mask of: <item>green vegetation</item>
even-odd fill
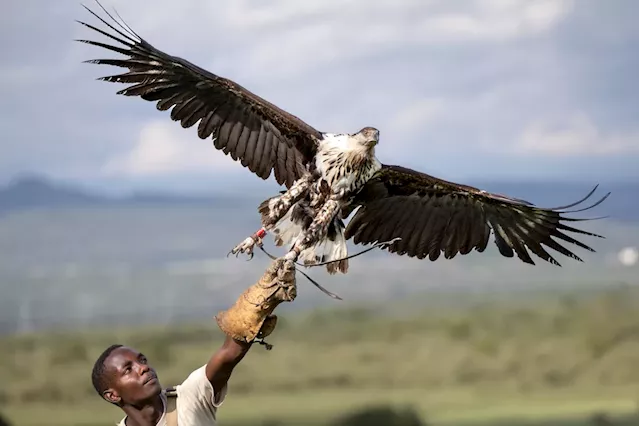
[[[389,410],[397,410],[396,420],[387,420],[387,425],[520,425],[637,424],[638,378],[638,287],[610,287],[606,290],[581,294],[540,294],[491,302],[480,302],[461,308],[420,310],[415,308],[387,310],[382,316],[374,309],[352,307],[301,314],[281,314],[279,328],[268,341],[275,345],[271,352],[257,346],[236,370],[230,385],[230,395],[220,412],[221,424],[355,426],[361,424],[378,425],[367,418],[393,418]],[[213,321],[205,324],[183,325],[168,328],[122,329],[13,336],[0,340],[0,411],[17,425],[113,424],[122,416],[120,411],[99,400],[89,381],[92,362],[107,345],[117,341],[142,350],[158,371],[164,385],[180,383],[189,372],[203,364],[224,338]]]

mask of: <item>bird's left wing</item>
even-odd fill
[[[125,55],[125,59],[96,59],[85,62],[128,68],[130,72],[101,78],[106,81],[124,83],[130,85],[117,93],[126,96],[135,96],[155,103],[158,110],[171,110],[170,119],[180,122],[183,128],[190,128],[198,123],[197,134],[202,140],[212,136],[214,148],[222,151],[265,180],[273,173],[277,182],[289,187],[304,173],[306,164],[314,160],[317,139],[321,138],[321,133],[297,117],[281,109],[236,83],[230,80],[214,74],[178,57],[172,56],[154,47],[123,23],[117,21],[103,9],[118,28],[112,25],[85,6],[86,9],[110,29],[113,34],[83,22],[78,22],[117,42],[122,46],[116,46],[90,40],[77,40]]]
[[[571,227],[563,223],[588,219],[574,219],[565,217],[566,210],[587,199],[595,190],[582,200],[567,206],[552,208],[540,208],[525,201],[484,191],[476,188],[445,181],[404,167],[385,165],[356,196],[354,202],[358,209],[347,227],[345,236],[358,245],[388,241],[398,237],[402,239],[388,246],[389,252],[435,261],[443,253],[445,258],[452,258],[458,254],[468,254],[472,249],[482,253],[487,246],[492,229],[499,252],[506,257],[513,257],[515,253],[524,263],[535,264],[527,249],[549,263],[560,264],[545,250],[545,246],[573,259],[581,260],[578,256],[557,242],[554,237],[590,251],[595,250],[566,234],[570,232],[602,238],[598,235]],[[585,210],[602,202],[608,194],[594,205],[580,210]]]

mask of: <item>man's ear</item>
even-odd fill
[[[103,398],[109,402],[113,404],[119,405],[120,401],[121,403],[121,398],[119,394],[115,389],[109,388],[103,392]]]

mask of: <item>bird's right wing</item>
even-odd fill
[[[600,236],[567,225],[563,222],[585,220],[568,218],[566,209],[574,206],[588,198],[595,190],[582,200],[567,206],[552,208],[541,208],[525,201],[442,180],[414,170],[397,166],[384,165],[356,196],[353,202],[357,211],[347,226],[345,237],[357,244],[367,244],[389,241],[395,238],[402,238],[387,247],[390,252],[435,261],[442,254],[447,258],[453,258],[458,253],[465,255],[474,249],[480,252],[485,250],[492,230],[500,254],[506,257],[513,257],[515,253],[524,263],[535,264],[526,249],[549,263],[560,264],[545,250],[545,246],[573,259],[580,260],[578,256],[559,243],[554,238],[576,245],[586,250],[593,251],[590,247],[568,235],[569,232],[598,237]],[[608,194],[593,206],[607,198]]]
[[[170,118],[181,123],[183,128],[189,128],[198,123],[197,134],[202,140],[212,136],[215,148],[222,151],[266,181],[273,171],[277,183],[290,187],[304,172],[305,166],[315,155],[317,138],[321,138],[321,133],[298,118],[279,108],[232,81],[209,72],[183,59],[169,55],[155,48],[139,36],[125,24],[121,24],[105,11],[120,30],[87,8],[96,17],[117,34],[111,34],[85,22],[80,23],[120,43],[122,47],[89,40],[77,40],[125,55],[126,59],[96,59],[85,62],[128,68],[128,73],[100,78],[105,81],[123,83],[131,85],[116,93],[127,96],[137,96],[148,101],[156,102],[157,109],[162,111],[171,109]]]

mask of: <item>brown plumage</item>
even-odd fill
[[[401,255],[434,261],[442,255],[449,260],[459,254],[465,255],[474,249],[482,253],[487,246],[492,229],[499,252],[506,257],[513,257],[514,253],[525,263],[535,264],[527,249],[544,260],[559,265],[543,246],[550,248],[564,255],[580,261],[579,257],[552,238],[556,238],[593,252],[592,248],[566,234],[571,232],[601,238],[602,236],[574,228],[562,223],[585,220],[564,217],[562,210],[574,206],[588,198],[595,190],[582,200],[571,205],[549,209],[537,207],[525,201],[483,191],[477,188],[445,181],[404,167],[384,165],[375,177],[368,182],[351,205],[358,210],[347,226],[345,237],[357,244],[368,244],[400,237],[400,241],[390,244],[387,250]],[[601,203],[607,195],[591,206],[577,211],[589,209]]]
[[[273,171],[277,183],[290,187],[304,172],[304,163],[311,161],[315,153],[316,145],[315,138],[320,138],[320,133],[298,118],[281,109],[234,82],[205,70],[183,59],[169,55],[157,49],[129,29],[130,35],[114,27],[85,6],[87,10],[121,36],[115,36],[84,22],[79,23],[116,41],[125,47],[119,47],[89,40],[77,40],[128,56],[128,59],[95,59],[84,62],[128,68],[129,72],[99,78],[105,81],[132,84],[117,94],[128,96],[138,96],[145,100],[155,102],[158,110],[171,110],[170,119],[180,122],[183,128],[190,128],[197,124],[197,135],[202,139],[213,138],[215,148],[229,155],[265,181]]]

